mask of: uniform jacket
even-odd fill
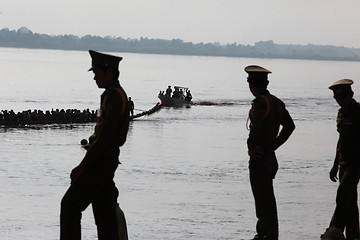
[[[354,99],[347,110],[339,109],[337,119],[337,130],[339,133],[339,138],[337,148],[337,156],[341,164],[348,164],[353,165],[360,166],[360,105]]]
[[[277,162],[274,151],[287,140],[295,128],[294,122],[285,107],[285,104],[279,99],[268,92],[270,91],[266,91],[254,99],[249,114],[250,122],[250,131],[247,143],[249,151],[255,147],[260,147],[263,153],[262,159],[254,160],[250,158],[250,166],[259,167],[268,167],[277,168]],[[279,134],[280,124],[282,128]]]
[[[125,143],[129,125],[129,108],[127,95],[120,85],[118,81],[117,81],[105,90],[101,96],[100,116],[95,127],[95,132],[89,139],[89,144],[87,148],[87,152],[81,164],[88,168],[93,165],[97,166],[100,165],[107,164],[104,159],[118,159],[119,153],[120,152],[119,147]]]

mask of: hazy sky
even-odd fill
[[[142,37],[168,39],[181,39],[185,41],[210,43],[219,42],[223,44],[236,42],[245,45],[252,45],[256,42],[272,40],[276,43],[285,44],[308,44],[344,46],[360,48],[360,0],[354,0],[196,0],[0,0],[0,29],[7,27],[12,30],[25,26],[34,32],[54,35],[65,34],[83,35],[114,36],[128,38],[138,38]]]

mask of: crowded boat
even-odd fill
[[[164,91],[160,91],[158,97],[161,101],[162,105],[166,107],[179,107],[188,106],[192,104],[191,99],[192,101],[192,96],[190,91],[187,87],[174,86],[174,90],[173,91],[170,85],[169,85],[167,89]]]

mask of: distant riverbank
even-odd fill
[[[73,35],[51,35],[35,33],[25,27],[16,30],[12,30],[5,28],[0,30],[0,47],[43,49],[76,50],[84,50],[95,49],[100,51],[157,54],[184,55],[207,56],[235,57],[258,58],[298,59],[319,60],[354,61],[360,61],[360,49],[326,45],[315,45],[311,44],[303,45],[294,45],[276,44],[272,40],[256,42],[254,46],[235,43],[223,45],[219,43],[199,43],[185,42],[180,39],[167,40],[161,39],[150,39],[148,38],[132,39],[120,37],[103,37],[88,35],[81,37]]]

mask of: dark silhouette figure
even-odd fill
[[[173,93],[172,98],[180,99],[180,92],[178,88],[176,86],[175,89]]]
[[[338,187],[336,199],[336,207],[328,229],[334,227],[346,232],[346,239],[360,239],[359,226],[359,212],[357,202],[357,187],[360,175],[360,104],[353,99],[354,94],[351,88],[353,81],[349,79],[343,79],[336,82],[329,87],[333,91],[336,102],[340,105],[337,118],[337,130],[339,133],[339,137],[333,166],[330,172],[330,179],[335,182],[339,179],[340,183]]]
[[[113,180],[115,172],[119,163],[119,159],[120,147],[125,143],[129,125],[129,110],[126,93],[120,85],[118,80],[119,74],[118,66],[122,58],[89,50],[92,60],[92,65],[91,69],[95,75],[94,79],[99,88],[104,88],[105,90],[101,96],[100,112],[100,116],[95,128],[95,133],[89,137],[89,144],[85,145],[87,151],[84,158],[79,165],[72,170],[71,175],[71,185],[62,199],[61,203],[60,226],[60,240],[81,240],[81,214],[91,203],[93,211],[98,234],[98,239],[103,240],[127,239],[127,234],[125,218],[123,213],[117,203],[118,191]]]
[[[170,84],[166,90],[166,91],[165,95],[169,97],[171,97],[172,90]]]
[[[134,102],[133,102],[131,97],[128,98],[129,110],[132,117],[134,114],[133,115],[134,111]]]
[[[245,68],[248,75],[247,79],[251,93],[255,96],[249,113],[250,125],[248,141],[248,153],[250,157],[249,165],[251,186],[255,202],[256,215],[258,219],[256,227],[257,233],[253,239],[268,240],[277,240],[279,235],[277,209],[273,188],[273,181],[278,169],[278,164],[275,153],[275,150],[287,141],[295,128],[294,122],[285,107],[285,104],[279,99],[271,94],[267,89],[268,81],[267,77],[270,71],[261,67],[252,65]],[[282,128],[279,133],[280,125]]]
[[[187,90],[186,93],[185,101],[191,102],[190,101],[192,100],[192,96],[190,90]]]

